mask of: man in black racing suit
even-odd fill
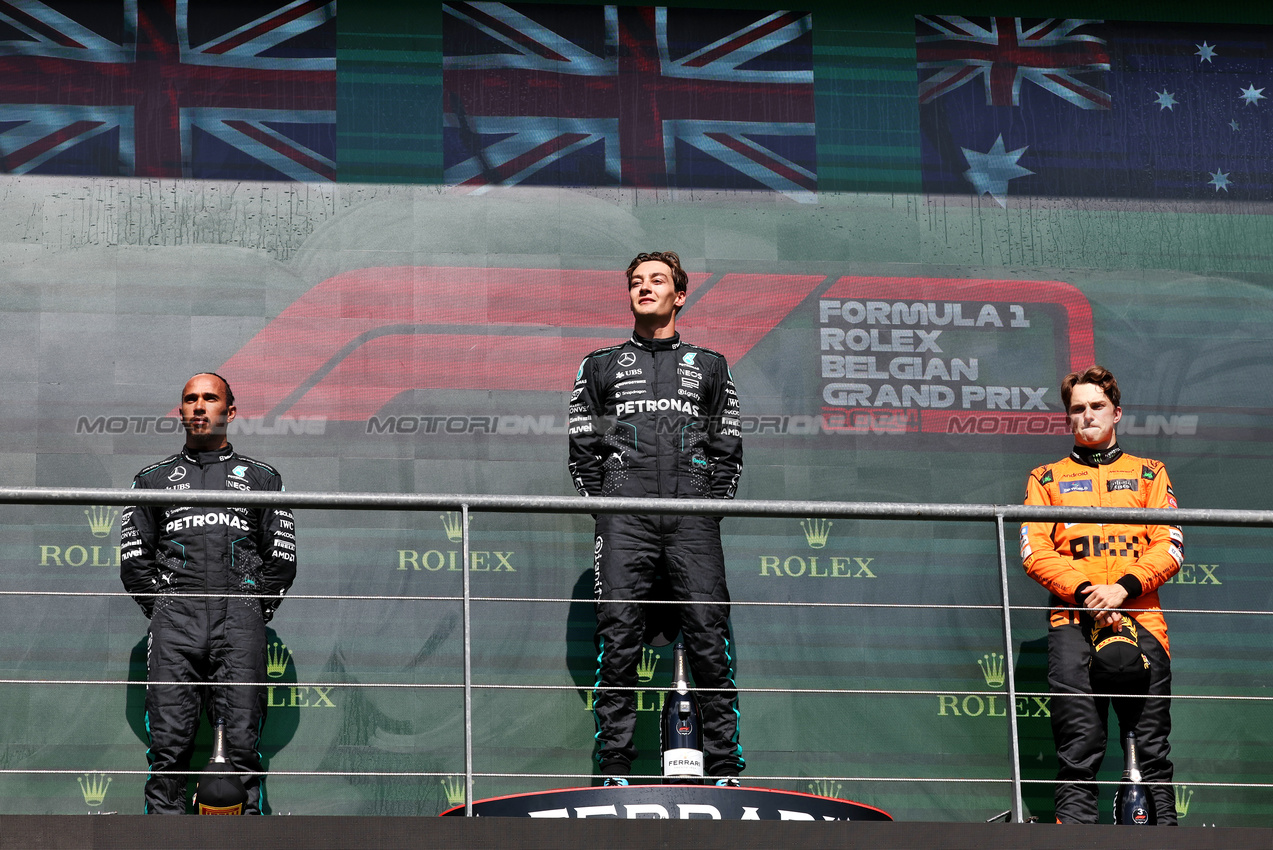
[[[725,359],[718,353],[683,342],[675,330],[675,318],[686,297],[688,278],[675,252],[640,253],[626,270],[635,331],[628,342],[593,352],[580,364],[569,408],[569,468],[576,487],[584,497],[613,496],[728,499],[734,496],[743,464],[738,399]],[[597,515],[594,557],[594,595],[597,600],[651,600],[654,585],[666,583],[676,601],[725,603],[729,601],[718,517]],[[595,638],[599,665],[594,706],[598,728],[596,757],[608,784],[623,784],[637,753],[633,741],[636,722],[635,695],[631,690],[607,690],[605,686],[635,687],[646,613],[640,604],[598,602]],[[703,719],[705,775],[736,778],[745,765],[738,739],[738,715],[727,604],[681,605],[681,626],[692,676],[699,688],[724,690],[699,693]]]
[[[249,685],[214,687],[226,683],[262,683],[266,676],[266,625],[297,574],[293,514],[285,509],[178,507],[138,505],[123,511],[121,537],[121,579],[150,621],[147,649],[146,725],[152,742],[147,754],[151,772],[144,787],[146,813],[185,814],[187,771],[201,715],[206,707],[211,722],[224,719],[231,770],[261,772],[261,758],[257,748],[265,712],[265,688]],[[237,453],[226,439],[226,427],[235,414],[232,390],[221,376],[206,373],[193,376],[183,390],[180,410],[188,438],[181,452],[142,470],[134,479],[133,489],[282,491],[282,480],[275,468]],[[261,776],[241,777],[249,796],[243,812],[260,815]],[[210,683],[210,688],[161,682]],[[226,595],[182,596],[193,593]]]

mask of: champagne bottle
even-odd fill
[[[195,798],[197,812],[201,815],[242,815],[247,799],[247,793],[239,777],[226,771],[231,769],[228,757],[224,719],[217,719],[215,726],[213,752],[208,764],[201,774]]]
[[[702,719],[697,699],[689,689],[684,644],[677,644],[674,650],[673,687],[664,704],[661,722],[661,744],[664,784],[700,784],[704,773],[704,759],[702,747]]]
[[[1136,737],[1134,731],[1127,731],[1124,742],[1125,764],[1122,780],[1131,784],[1119,786],[1115,796],[1114,815],[1116,824],[1137,825],[1156,825],[1156,811],[1153,798],[1148,789],[1143,783],[1138,757]]]

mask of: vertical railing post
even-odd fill
[[[1018,723],[1016,713],[1016,690],[1008,577],[1004,535],[1004,520],[1002,512],[996,508],[996,541],[999,563],[1003,619],[1004,653],[1008,699],[1007,712],[1009,724],[1012,789],[1012,820],[1017,823],[1023,822],[1024,816]]]
[[[463,658],[465,778],[465,817],[472,817],[473,789],[472,660],[470,569],[470,542],[468,505],[461,503],[462,534]]]

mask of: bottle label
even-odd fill
[[[663,775],[673,777],[702,777],[704,773],[704,759],[702,750],[680,748],[667,750],[663,755]]]

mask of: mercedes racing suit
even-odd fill
[[[569,466],[576,488],[585,497],[610,496],[731,499],[734,495],[743,464],[738,399],[725,359],[714,351],[684,343],[679,336],[651,341],[635,335],[626,343],[592,352],[580,365],[569,407]],[[729,602],[718,518],[698,516],[644,516],[601,514],[597,517],[594,556],[594,593],[597,600],[650,600],[653,585],[666,580],[676,601]],[[698,687],[724,691],[699,693],[703,718],[705,771],[710,775],[737,775],[745,765],[738,739],[738,716],[727,604],[681,606],[681,628],[692,675]],[[636,722],[635,692],[605,690],[605,685],[636,687],[642,648],[644,613],[640,604],[598,603],[595,638],[599,664],[594,708],[598,727],[596,756],[604,773],[627,774],[637,753],[633,741]]]
[[[247,686],[202,688],[161,682],[224,683],[265,681],[266,672],[266,624],[296,577],[295,529],[292,512],[282,509],[139,506],[125,508],[121,521],[121,576],[125,589],[132,594],[164,594],[134,597],[150,621],[147,650],[146,723],[152,744],[147,752],[151,773],[145,784],[145,812],[185,814],[186,775],[155,775],[160,771],[185,771],[189,766],[201,714],[206,707],[210,720],[225,719],[230,763],[234,770],[261,772],[261,757],[257,750],[265,709],[265,688]],[[213,452],[192,452],[190,448],[142,470],[134,479],[133,489],[282,491],[281,475],[269,465],[238,454],[229,445]],[[260,814],[261,776],[242,777],[249,796],[244,813]],[[222,596],[179,596],[185,593],[226,593]]]
[[[1095,584],[1120,584],[1128,593],[1123,616],[1134,618],[1138,645],[1150,665],[1148,695],[1170,696],[1171,676],[1167,630],[1156,590],[1178,572],[1183,556],[1183,538],[1179,527],[1159,525],[1028,522],[1021,527],[1021,553],[1026,572],[1050,592],[1049,683],[1053,694],[1094,693],[1089,670],[1092,647],[1089,637],[1094,621],[1083,605],[1084,590]],[[1069,458],[1034,469],[1028,478],[1025,504],[1174,509],[1178,506],[1164,465],[1159,461],[1131,456],[1116,446],[1094,451],[1076,446]],[[1106,749],[1109,698],[1055,697],[1051,699],[1051,720],[1059,763],[1058,779],[1085,783],[1056,786],[1056,818],[1063,823],[1097,823],[1098,789],[1087,782],[1096,778]],[[1169,759],[1170,699],[1115,698],[1114,706],[1121,728],[1135,730],[1143,776],[1147,781],[1168,783],[1151,787],[1159,824],[1176,824],[1172,764]]]

